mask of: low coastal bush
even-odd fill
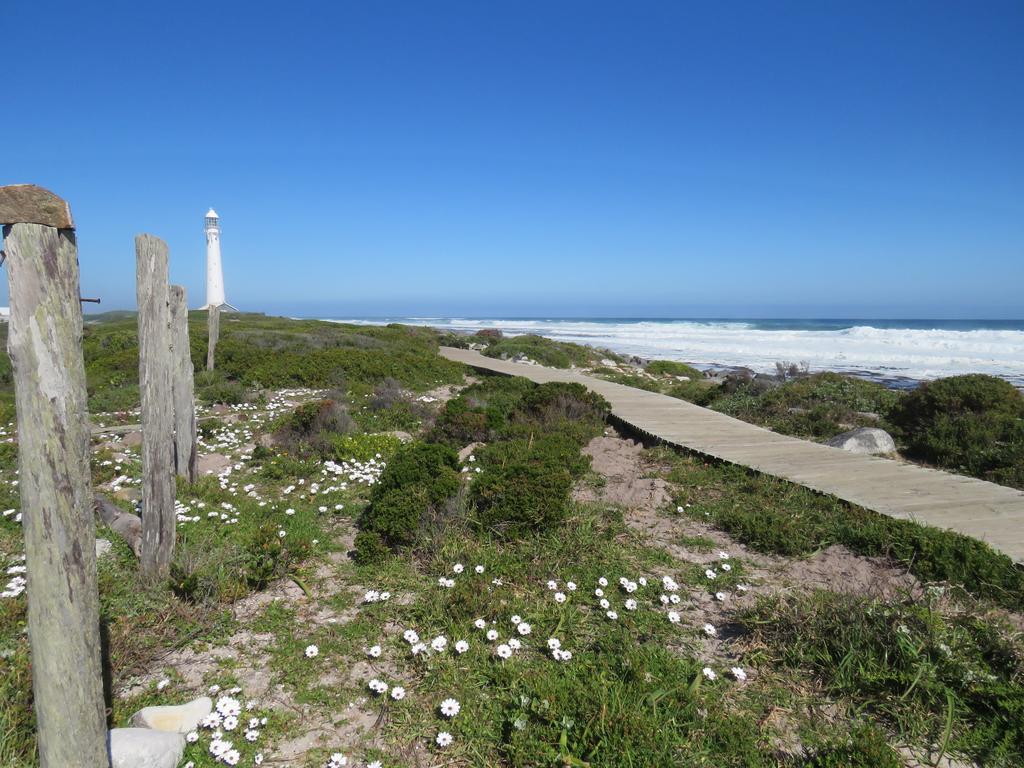
[[[445,445],[417,442],[401,448],[388,464],[374,488],[368,505],[360,516],[358,522],[360,533],[355,542],[357,561],[363,564],[377,562],[392,551],[415,544],[423,524],[443,511],[446,502],[458,492],[460,484],[457,454]]]
[[[475,507],[475,519],[488,530],[505,535],[520,535],[547,530],[562,520],[568,511],[572,484],[590,465],[580,450],[588,441],[602,432],[610,407],[607,401],[578,384],[557,382],[536,385],[522,378],[492,377],[470,387],[448,403],[438,418],[429,439],[460,447],[472,442],[486,442],[488,447],[478,453],[482,474],[474,476],[470,498]]]
[[[491,343],[483,353],[486,356],[501,359],[513,359],[521,356],[547,366],[558,368],[568,368],[574,365],[580,367],[599,362],[604,357],[615,359],[619,357],[612,353],[577,344],[556,341],[532,334],[511,337],[482,339]]]
[[[524,439],[505,440],[488,447],[478,454],[482,472],[473,482],[471,498],[475,505],[475,519],[488,530],[503,536],[521,536],[548,530],[562,521],[568,512],[572,484],[589,466],[589,461],[581,454],[579,443],[566,435],[548,434],[534,440]]]
[[[809,595],[763,598],[755,608],[740,612],[736,622],[750,635],[750,646],[759,649],[760,663],[803,669],[826,684],[832,694],[849,697],[918,743],[937,744],[956,754],[967,754],[980,765],[1022,765],[1024,756],[1024,661],[1003,629],[981,618],[956,614],[948,616],[929,602],[906,604],[887,604],[853,596],[820,591]]]
[[[992,376],[974,374],[941,379],[926,383],[904,397],[890,416],[907,454],[913,458],[997,482],[1024,488],[1024,398],[1019,391],[1006,381]]]
[[[506,427],[513,411],[518,407],[524,394],[536,386],[526,379],[518,377],[491,376],[466,388],[455,398],[449,401],[439,415],[428,440],[457,447],[461,447],[471,442],[486,442],[492,439],[493,435]]]
[[[645,369],[647,373],[659,376],[685,376],[693,380],[703,379],[703,373],[699,370],[687,364],[675,361],[660,360],[656,360],[649,363]]]
[[[273,436],[274,444],[286,452],[302,457],[318,457],[324,458],[336,456],[336,442],[345,435],[359,430],[351,417],[343,400],[343,393],[335,392],[328,397],[300,405],[294,411],[284,418]]]
[[[447,446],[420,442],[416,442],[404,447],[396,453],[375,485],[370,501],[372,505],[389,491],[415,488],[423,491],[431,503],[440,503],[456,493],[459,485],[459,466],[457,454]]]
[[[790,380],[777,386],[759,387],[758,382],[769,381],[762,378],[737,383],[733,391],[711,400],[709,407],[734,417],[786,434],[817,439],[826,439],[844,431],[861,426],[884,426],[886,416],[900,399],[900,393],[879,384],[832,372],[824,372]]]
[[[500,436],[520,437],[538,433],[556,433],[575,441],[578,449],[590,439],[600,434],[611,408],[607,400],[576,383],[553,382],[538,385],[524,392],[503,429],[498,430]]]

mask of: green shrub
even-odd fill
[[[353,560],[360,565],[368,565],[380,563],[387,559],[391,554],[391,550],[378,533],[367,530],[357,532],[354,541],[354,549]]]
[[[602,433],[605,421],[611,407],[601,396],[591,392],[580,384],[555,382],[541,384],[523,393],[505,428],[499,430],[499,437],[514,437],[554,433],[570,437],[578,443],[577,450],[591,438]]]
[[[448,402],[440,414],[428,439],[432,441],[460,447],[471,442],[486,442],[492,439],[493,434],[505,428],[513,412],[521,403],[523,395],[536,386],[529,380],[519,377],[492,376],[463,390],[459,395]]]
[[[242,384],[236,381],[219,380],[196,389],[197,398],[201,401],[210,404],[223,404],[234,405],[243,403],[247,401],[248,392]]]
[[[328,398],[299,405],[291,414],[283,418],[274,434],[274,442],[287,452],[291,452],[303,457],[312,457],[325,458],[333,456],[337,440],[346,434],[358,430],[355,422],[350,416],[340,393],[332,393]]]
[[[694,380],[699,380],[704,378],[701,371],[684,363],[674,361],[656,360],[649,363],[646,367],[647,372],[654,375],[686,376]]]
[[[853,427],[885,425],[882,419],[899,400],[900,394],[879,384],[832,372],[826,372],[791,380],[777,386],[766,386],[768,379],[735,379],[732,385],[724,386],[720,397],[715,398],[711,404],[713,409],[751,423],[761,425],[785,434],[825,440]]]
[[[455,451],[443,445],[415,442],[404,447],[396,453],[382,474],[371,495],[371,506],[388,491],[413,488],[422,489],[431,503],[437,504],[442,503],[457,492],[459,484],[459,468],[458,457]]]
[[[522,355],[543,365],[559,368],[568,368],[573,365],[583,366],[599,361],[605,353],[578,344],[554,341],[534,334],[527,334],[513,337],[499,339],[490,344],[483,354],[489,357],[501,359],[509,359]]]
[[[545,532],[562,521],[568,513],[573,482],[588,466],[587,458],[581,456],[578,443],[568,437],[560,435],[545,435],[534,440],[519,439],[500,442],[486,448],[479,457],[482,473],[474,477],[472,488],[472,499],[475,504],[475,519],[484,527],[503,536],[518,536]]]
[[[944,467],[958,470],[974,476],[1024,488],[1024,397],[1008,382],[992,376],[974,374],[941,379],[924,384],[904,397],[890,417],[909,456]]]
[[[356,542],[357,556],[360,562],[375,562],[381,559],[381,545],[393,550],[416,544],[423,523],[441,513],[449,499],[457,493],[460,485],[457,454],[450,448],[442,445],[417,442],[401,448],[388,463],[371,494],[370,502],[358,519],[359,530],[370,534]]]
[[[723,394],[721,386],[704,379],[675,383],[665,391],[667,395],[688,401],[701,406],[708,407]]]
[[[392,549],[410,545],[415,542],[421,519],[426,513],[431,502],[427,489],[416,487],[407,487],[389,490],[377,496],[373,502],[365,511],[360,521],[361,529],[378,535],[383,542]]]

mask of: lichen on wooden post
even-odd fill
[[[206,371],[213,371],[215,366],[215,351],[219,336],[220,309],[216,306],[212,306],[208,308],[208,345]]]
[[[141,565],[144,576],[150,579],[161,579],[168,575],[176,536],[173,412],[172,363],[168,274],[168,248],[164,241],[151,235],[143,234],[136,237],[137,287],[142,448],[142,517],[143,531]]]
[[[194,367],[192,363],[188,322],[188,310],[186,292],[183,286],[170,285],[171,337],[173,356],[172,386],[174,402],[175,464],[176,474],[194,483],[197,476],[197,433],[194,400]]]
[[[27,570],[28,622],[39,755],[41,768],[92,768],[109,765],[101,667],[99,613],[90,472],[86,384],[81,345],[83,331],[76,241],[73,229],[23,222],[27,191],[23,186],[10,201],[5,188],[0,188],[0,221],[3,225],[10,298],[8,349],[13,367],[18,428],[21,506]],[[70,224],[70,213],[65,204],[54,223]],[[47,221],[50,214],[46,208],[27,218]],[[42,189],[50,203],[61,200]]]

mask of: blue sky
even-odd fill
[[[228,300],[246,310],[334,316],[409,314],[670,316],[1023,317],[1024,301],[1024,3],[1011,2],[559,2],[103,2],[7,0],[2,17],[5,78],[0,181],[40,183],[70,200],[78,226],[83,294],[103,296],[103,309],[134,307],[134,235],[145,230],[170,242],[172,279],[187,286],[194,307],[202,303],[205,263],[203,215],[211,204],[220,212]]]

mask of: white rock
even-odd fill
[[[95,542],[96,557],[98,559],[109,553],[112,548],[112,544],[109,540],[103,539],[96,539]]]
[[[838,435],[827,441],[827,445],[854,453],[870,455],[896,453],[896,448],[893,438],[884,430],[877,428],[862,427]]]
[[[140,728],[117,728],[109,731],[109,748],[112,768],[176,768],[184,752],[185,740],[181,734]]]
[[[135,713],[131,720],[132,725],[138,728],[146,728],[159,731],[173,732],[184,734],[197,729],[201,720],[211,713],[213,704],[209,697],[201,697],[182,705],[174,706],[153,706],[144,708]]]

